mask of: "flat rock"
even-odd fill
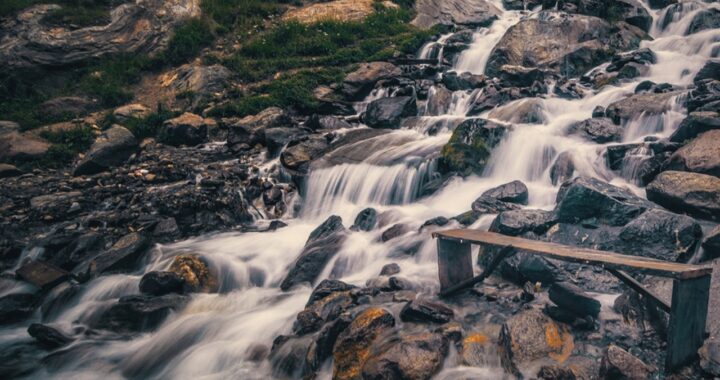
[[[401,69],[391,63],[385,62],[371,62],[361,64],[357,70],[347,75],[342,84],[342,91],[349,100],[360,100],[370,93],[378,81],[402,75]]]
[[[134,269],[147,250],[150,246],[151,242],[148,238],[141,234],[137,233],[132,233],[122,237],[108,250],[95,257],[74,271],[81,276],[96,276],[103,273],[130,270]]]
[[[62,269],[47,263],[33,260],[20,267],[15,273],[21,279],[34,285],[43,290],[47,290],[69,278],[69,273]]]
[[[529,193],[527,186],[522,182],[518,180],[513,181],[488,190],[483,193],[480,197],[487,197],[494,198],[500,201],[513,203],[527,205]]]
[[[568,282],[555,282],[550,288],[548,293],[550,300],[560,307],[564,309],[568,310],[581,317],[586,316],[591,316],[596,318],[600,312],[601,306],[600,302],[590,296],[578,287]]]
[[[93,327],[99,329],[122,333],[129,333],[149,331],[154,329],[162,323],[172,311],[181,309],[190,300],[187,296],[175,294],[170,294],[158,297],[154,297],[142,295],[133,295],[120,298],[118,302],[112,306],[101,315]]]
[[[704,174],[674,171],[666,171],[659,174],[646,188],[648,199],[668,209],[702,218],[720,220],[720,178]]]
[[[437,0],[417,0],[415,3],[416,17],[411,23],[422,28],[429,28],[436,24],[445,25],[462,25],[470,27],[485,27],[490,25],[494,20],[498,18],[501,12],[491,1],[481,0],[451,0],[447,1]]]
[[[600,372],[600,378],[605,380],[624,379],[640,380],[652,378],[654,372],[653,369],[631,354],[619,347],[611,344],[606,350],[601,361]]]
[[[15,131],[0,135],[0,160],[7,162],[13,162],[30,161],[40,159],[46,154],[51,144],[45,140],[30,133],[20,133]]]
[[[400,316],[401,320],[405,322],[432,323],[446,323],[453,319],[454,313],[452,309],[440,303],[431,301],[424,299],[416,299],[406,304],[401,311]]]
[[[712,130],[703,133],[698,136],[689,143],[678,150],[671,156],[666,168],[670,170],[686,171],[707,174],[716,176],[720,176],[720,130]]]

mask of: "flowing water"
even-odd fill
[[[75,333],[120,297],[137,293],[140,276],[148,271],[166,269],[175,255],[187,252],[203,254],[220,275],[220,294],[196,294],[185,309],[171,316],[157,331],[139,336],[131,341],[85,338],[56,354],[31,378],[94,379],[132,378],[261,379],[271,378],[268,361],[254,362],[248,359],[259,345],[270,345],[275,336],[289,333],[297,313],[303,309],[312,288],[304,287],[288,292],[280,291],[279,284],[304,245],[309,233],[330,215],[340,215],[347,227],[366,206],[378,209],[383,224],[406,223],[416,230],[425,220],[439,216],[452,217],[468,210],[472,201],[489,188],[517,179],[527,183],[530,193],[529,208],[552,209],[558,188],[552,185],[549,172],[553,160],[564,151],[572,155],[578,175],[595,177],[630,188],[644,197],[644,190],[635,185],[632,170],[617,174],[606,167],[603,155],[604,146],[566,135],[569,124],[589,118],[596,105],[606,106],[631,94],[638,83],[644,80],[683,86],[691,83],[694,75],[720,45],[720,30],[710,30],[683,37],[690,19],[700,9],[713,5],[694,3],[682,6],[683,11],[667,17],[665,11],[651,11],[655,20],[651,33],[656,39],[642,44],[656,52],[658,59],[646,76],[615,86],[608,86],[597,92],[588,91],[583,99],[570,100],[549,96],[540,101],[545,122],[541,124],[518,124],[494,150],[483,176],[451,179],[440,191],[428,197],[421,197],[422,186],[436,177],[436,157],[459,121],[464,120],[473,92],[456,91],[448,115],[422,117],[410,127],[391,132],[384,145],[372,151],[364,162],[314,170],[309,176],[307,189],[297,217],[287,220],[288,226],[273,232],[215,234],[156,248],[146,266],[134,274],[105,276],[84,284],[76,295],[49,309],[42,321]],[[386,243],[378,243],[381,229],[369,232],[353,232],[319,278],[333,277],[359,286],[377,275],[384,264],[399,262],[404,277],[413,279],[428,294],[438,290],[434,243],[427,234],[412,232]],[[507,11],[490,27],[477,30],[470,48],[460,55],[454,68],[458,72],[483,73],[491,50],[508,28],[524,17],[533,17],[531,12]],[[623,142],[641,141],[647,136],[668,136],[683,118],[683,107],[676,105],[662,116],[644,116],[626,123]],[[500,372],[495,361],[489,360],[487,368],[462,368],[449,359],[438,379],[465,377],[496,379]],[[1,347],[29,339],[25,326],[4,330],[0,336]],[[369,100],[391,95],[391,91],[381,89],[356,106],[361,112]],[[482,217],[472,227],[487,228],[494,215]],[[442,43],[449,36],[443,36],[433,47],[442,53]],[[330,378],[331,369],[322,370],[320,378]],[[409,249],[418,250],[414,255],[397,255]],[[14,288],[1,290],[6,293],[20,291]],[[641,157],[647,153],[641,150],[635,153]],[[429,57],[429,46],[422,53]]]

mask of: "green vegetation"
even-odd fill
[[[164,122],[169,119],[176,117],[178,113],[163,110],[151,114],[144,118],[132,118],[122,123],[122,125],[132,132],[135,137],[139,140],[150,137],[153,137],[157,136]],[[117,121],[111,113],[101,123],[104,127],[108,128]]]
[[[73,161],[78,154],[85,151],[91,146],[94,139],[93,131],[90,127],[82,126],[77,126],[76,128],[55,132],[42,132],[40,136],[46,139],[53,144],[43,158],[41,162],[36,162],[35,165],[50,167],[60,167]]]

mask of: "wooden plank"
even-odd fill
[[[636,256],[624,255],[616,253],[563,245],[549,242],[538,241],[503,235],[491,232],[474,230],[451,230],[433,233],[433,237],[441,237],[445,240],[453,240],[473,244],[484,244],[499,247],[511,245],[520,251],[525,251],[565,261],[601,266],[600,267],[624,270],[631,269],[637,272],[671,278],[686,279],[701,277],[712,273],[712,267],[669,262]]]
[[[683,280],[674,280],[668,335],[666,361],[666,371],[674,371],[681,368],[695,359],[697,355],[697,351],[702,345],[705,339],[706,331],[706,323],[711,281],[711,276],[707,275],[701,277]]]
[[[608,268],[607,270],[616,277],[631,288],[646,297],[652,301],[661,309],[667,313],[671,313],[671,305],[667,303],[654,293],[646,288],[640,283],[632,277],[622,271],[614,269]]]
[[[471,245],[468,243],[463,243],[452,240],[438,239],[437,243],[438,247],[438,267],[441,290],[442,291],[464,281],[471,279],[473,276],[473,270],[471,250]]]
[[[479,276],[470,279],[459,283],[441,292],[439,297],[447,297],[463,289],[474,286],[475,284],[480,283],[490,276],[500,263],[506,258],[510,256],[514,253],[514,248],[511,246],[507,246],[497,252],[490,263]]]

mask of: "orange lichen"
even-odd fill
[[[550,357],[560,363],[562,363],[569,358],[574,348],[573,336],[563,327],[559,327],[555,322],[548,322],[545,327],[545,335],[548,346],[557,352],[549,353]]]

